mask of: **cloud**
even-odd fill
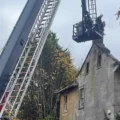
[[[74,59],[74,63],[77,67],[81,62],[82,60],[85,56],[89,50],[91,46],[91,42],[81,43],[77,43],[72,40],[72,29],[73,24],[77,23],[77,22],[81,21],[81,13],[82,13],[81,9],[81,5],[80,0],[61,0],[61,3],[53,23],[52,28],[51,28],[53,32],[57,33],[57,34],[60,39],[59,44],[65,48],[67,48],[66,47],[70,49],[72,57]],[[104,14],[104,19],[106,22],[106,35],[104,39],[105,44],[111,51],[115,57],[120,58],[119,50],[120,42],[119,43],[120,35],[120,27],[118,23],[118,21],[116,21],[115,13],[116,13],[120,6],[120,0],[97,0],[97,7],[98,15],[102,14],[100,13]],[[2,36],[0,35],[0,48],[3,46],[6,41],[16,22],[27,0],[19,0],[21,1],[11,0],[13,1],[3,0],[5,1],[0,1],[0,34],[2,33]]]
[[[66,1],[62,1],[61,5],[57,14],[55,18],[55,20],[52,27],[53,31],[55,31],[60,37],[60,44],[65,47],[69,47],[72,54],[72,56],[75,60],[75,64],[78,65],[80,64],[81,59],[85,57],[85,56],[89,50],[91,46],[91,42],[81,43],[75,43],[72,39],[72,25],[81,20],[81,9],[80,4],[81,4],[79,0],[69,2],[69,0],[64,0]],[[115,14],[119,7],[118,5],[120,5],[120,1],[119,0],[109,1],[105,0],[107,1],[101,0],[102,1],[97,0],[97,7],[98,15],[102,14],[100,13],[104,14],[104,18],[103,18],[106,22],[106,35],[104,38],[105,45],[109,48],[115,57],[120,58],[119,52],[118,49],[120,45],[119,39],[120,37],[119,30],[120,32],[120,26],[119,26],[117,21],[116,20]],[[63,21],[65,22],[60,22]]]
[[[25,3],[25,1],[23,2],[12,2],[16,0],[14,0],[11,2],[8,3],[10,4],[5,4],[9,1],[5,0],[6,1],[0,1],[0,35],[1,33],[0,37],[0,41],[1,45],[0,43],[0,48],[4,48],[3,47],[5,44],[10,35],[10,32],[11,34],[13,27],[14,29],[14,25],[16,24],[18,17],[19,19],[20,13],[21,13]],[[19,3],[21,4],[18,4]]]

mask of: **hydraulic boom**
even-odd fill
[[[88,1],[88,5],[86,1],[88,0],[86,0],[82,0],[82,21],[78,23],[73,26],[73,40],[75,40],[77,42],[83,42],[91,40],[94,40],[103,39],[104,31],[105,24],[106,23],[102,22],[101,17],[102,19],[102,15],[98,17],[97,18],[96,5],[96,0],[89,0]]]

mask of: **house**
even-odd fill
[[[78,99],[78,92],[77,94],[78,87],[78,83],[74,82],[74,83],[60,90],[59,93],[61,94],[60,101],[60,120],[74,120],[76,112],[77,102],[76,102]]]
[[[120,111],[120,62],[110,54],[110,50],[106,48],[102,41],[103,40],[98,40],[98,42],[93,42],[93,43],[83,64],[77,76],[77,80],[78,86],[72,87],[68,86],[69,89],[63,89],[62,91],[58,91],[61,93],[60,108],[60,120],[104,120],[105,114],[105,112],[110,120],[114,120],[114,115]]]

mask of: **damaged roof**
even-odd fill
[[[102,52],[103,50],[103,54],[104,53],[110,57],[110,58],[114,60],[116,65],[120,65],[120,61],[117,59],[112,55],[111,56],[110,50],[106,47],[105,46],[103,43],[99,43],[93,42],[93,43],[84,61],[77,75],[76,76],[77,78],[80,73],[82,69],[84,64],[85,64],[86,60],[88,57],[94,45],[96,45]],[[61,93],[67,90],[69,90],[73,88],[77,88],[78,87],[78,83],[77,82],[73,82],[73,83],[66,87],[61,89],[62,90],[56,90],[55,93]]]
[[[94,45],[95,45],[107,55],[116,62],[115,63],[115,64],[120,65],[120,61],[117,59],[112,55],[111,56],[110,50],[106,47],[105,46],[103,43],[99,43],[93,42],[93,43],[84,61],[77,75],[76,76],[77,78],[80,73],[82,69],[84,64],[85,64],[86,60],[88,57]]]
[[[55,93],[61,93],[67,90],[69,90],[73,88],[77,88],[78,87],[78,83],[76,81],[74,82],[68,86],[64,88],[63,88],[60,90],[56,90]]]
[[[104,44],[96,44],[102,51],[103,49],[104,54],[105,53],[117,63],[120,64],[120,61],[114,57],[114,56],[110,54],[110,50],[107,48],[106,48]]]

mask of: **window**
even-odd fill
[[[67,112],[67,95],[65,95],[64,98],[64,112]]]
[[[86,65],[86,74],[90,73],[89,72],[89,62],[87,62]]]
[[[85,96],[85,90],[86,89],[82,88],[81,87],[80,92],[79,104],[79,108],[82,109],[84,108],[84,104],[85,98],[84,100]]]
[[[101,65],[102,57],[100,53],[98,56],[97,63],[97,67],[101,67]]]
[[[24,40],[22,38],[20,42],[21,46],[25,45],[24,44]]]

